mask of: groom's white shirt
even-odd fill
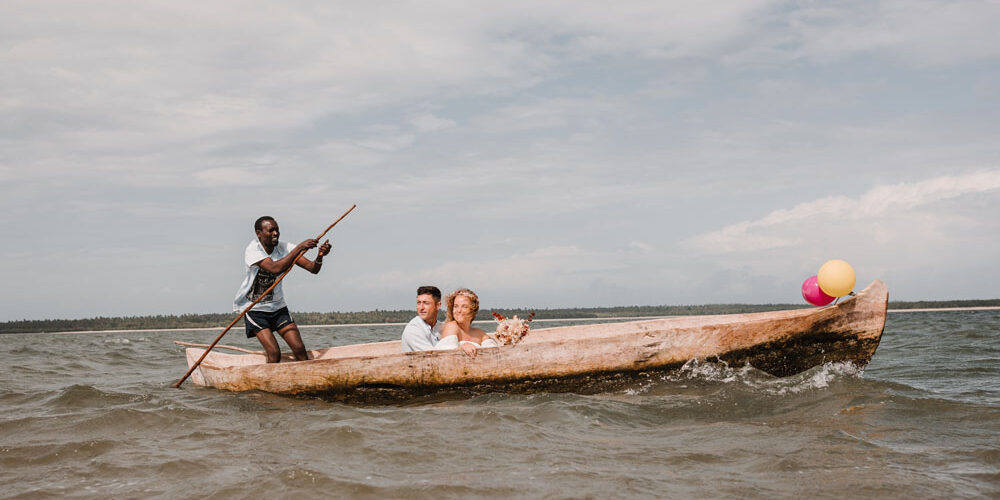
[[[443,324],[440,320],[432,327],[428,324],[419,315],[410,320],[404,329],[401,338],[402,352],[431,350],[440,339],[441,329]]]

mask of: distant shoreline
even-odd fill
[[[38,333],[53,334],[74,334],[128,332],[165,332],[188,331],[201,331],[220,330],[225,327],[218,327],[174,328],[140,329],[119,329],[97,330],[60,331],[46,332],[18,332],[9,334],[34,334]],[[299,329],[376,326],[405,326],[408,322],[383,322],[379,323],[352,323],[330,324],[298,324]],[[591,318],[545,319],[533,319],[534,323],[547,322],[572,322],[618,320],[637,320],[666,318],[679,316],[648,316],[644,317],[625,317]],[[489,323],[495,320],[477,320],[473,323]],[[232,331],[237,331],[239,327],[234,327]]]
[[[932,308],[895,309],[890,309],[886,312],[936,312],[959,311],[971,311],[994,310],[1000,310],[1000,306],[975,306],[971,307],[954,307]]]
[[[224,328],[220,327],[168,328],[136,329],[77,330],[69,331],[35,332],[17,332],[5,333],[10,335],[53,334],[65,335],[72,334],[129,332],[144,333],[163,333],[183,331],[215,331]],[[680,315],[664,315],[660,316],[608,317],[598,318],[562,318],[536,319],[532,322],[545,323],[543,322],[574,322],[597,321],[633,321],[649,319],[657,319],[677,317],[684,317]],[[935,312],[990,311],[1000,310],[1000,306],[972,306],[970,307],[917,308],[909,309],[888,309],[886,313]],[[379,323],[352,323],[330,324],[300,324],[299,329],[353,327],[378,326],[404,326],[407,322],[381,322]],[[475,323],[488,323],[494,320],[476,320]]]

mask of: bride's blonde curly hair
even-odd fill
[[[478,313],[480,305],[478,295],[471,290],[466,288],[460,288],[448,295],[446,299],[446,313],[447,321],[454,321],[453,310],[454,300],[459,296],[463,296],[471,300],[473,309],[472,314],[474,320]]]

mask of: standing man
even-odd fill
[[[438,321],[438,314],[441,304],[441,292],[436,286],[422,286],[417,289],[417,298],[416,302],[417,314],[404,328],[401,339],[403,352],[430,350],[440,338],[442,323]]]
[[[269,216],[262,216],[255,221],[256,239],[250,241],[245,250],[244,259],[246,274],[234,302],[234,311],[242,311],[272,285],[281,274],[291,267],[299,252],[317,247],[318,239],[307,239],[296,245],[286,242],[279,242],[279,228],[275,219]],[[276,331],[291,348],[296,361],[308,360],[308,356],[296,324],[291,318],[283,296],[282,283],[278,285],[255,305],[245,316],[246,338],[257,337],[265,351],[268,364],[280,362],[280,348],[274,336]],[[321,270],[323,258],[332,248],[327,239],[319,246],[317,258],[313,261],[303,256],[296,264],[315,275]]]

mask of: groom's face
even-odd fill
[[[438,313],[440,306],[440,301],[435,299],[432,295],[429,294],[417,295],[417,314],[427,323],[432,325],[436,322]]]

